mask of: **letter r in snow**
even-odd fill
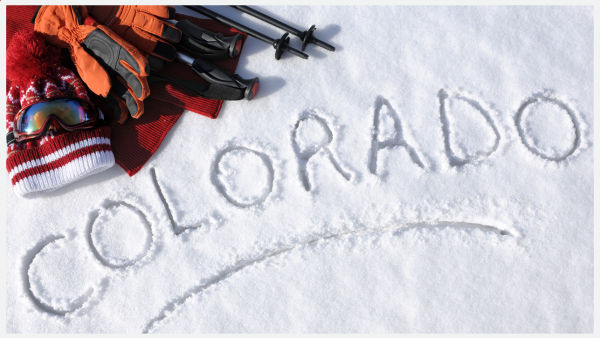
[[[351,179],[351,174],[344,170],[328,146],[333,140],[333,133],[327,124],[326,120],[311,112],[311,113],[300,118],[295,125],[292,135],[292,145],[298,159],[300,178],[306,191],[311,191],[311,186],[307,171],[307,164],[310,158],[322,150],[325,152],[336,170],[348,181]],[[298,134],[299,129],[308,129],[308,131]]]

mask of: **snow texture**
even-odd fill
[[[316,23],[316,37],[337,47],[334,53],[309,44],[307,61],[286,53],[276,62],[273,48],[251,37],[246,41],[236,73],[245,78],[260,77],[260,90],[253,101],[226,102],[216,121],[186,111],[144,168],[132,178],[117,166],[35,200],[19,199],[6,179],[7,208],[6,247],[6,331],[16,333],[593,333],[593,308],[593,11],[593,6],[451,6],[374,6],[260,6],[252,6],[289,24],[305,29]],[[212,9],[273,37],[283,32],[224,5]],[[291,47],[300,48],[301,42],[292,36]],[[178,12],[199,16],[179,6]]]

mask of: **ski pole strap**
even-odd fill
[[[177,49],[191,56],[196,57],[201,57],[208,60],[215,61],[220,61],[228,59],[229,55],[228,51],[219,51],[209,48],[198,43],[193,39],[189,38],[186,34],[183,34],[179,44],[177,45]]]
[[[244,99],[245,88],[235,88],[219,84],[214,84],[204,83],[188,80],[178,78],[174,78],[160,75],[153,72],[147,78],[149,84],[163,82],[168,82],[179,86],[193,93],[198,96],[208,99],[223,100],[240,100]]]

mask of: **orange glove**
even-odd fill
[[[177,51],[170,43],[176,43],[180,41],[182,34],[180,30],[173,25],[160,19],[173,19],[175,15],[175,8],[171,6],[152,6],[130,5],[125,5],[121,6],[87,6],[88,13],[92,17],[100,24],[106,26],[141,51],[155,56],[168,61],[174,61]]]
[[[92,91],[98,95],[108,98],[121,99],[120,106],[125,105],[132,117],[137,118],[144,114],[143,101],[151,92],[146,78],[150,71],[146,58],[133,46],[106,27],[101,25],[94,26],[83,24],[83,19],[87,14],[86,6],[41,6],[35,18],[35,31],[41,33],[50,44],[69,48],[71,58],[77,69],[81,78]],[[126,118],[128,114],[122,114],[116,118],[122,123]]]

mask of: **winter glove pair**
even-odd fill
[[[150,69],[146,59],[136,48],[105,26],[85,24],[83,19],[87,14],[86,6],[62,6],[41,6],[35,17],[35,31],[41,33],[50,44],[69,49],[71,58],[80,76],[92,92],[105,98],[121,111],[125,109],[135,118],[139,118],[144,112],[143,100],[151,94],[146,77],[149,75]],[[119,114],[117,121],[125,122],[126,114]]]
[[[182,32],[156,17],[171,18],[176,14],[174,8],[169,6],[98,6],[92,7],[94,14],[103,20],[99,23],[90,16],[87,6],[41,6],[35,17],[35,30],[43,35],[49,43],[62,47],[68,47],[73,61],[82,79],[94,93],[106,98],[109,105],[115,113],[115,118],[120,124],[126,121],[128,114],[137,119],[144,113],[143,100],[151,94],[147,78],[151,71],[146,56],[153,55],[162,59],[172,61],[177,53],[173,46],[154,36],[153,34],[173,42],[179,41]],[[139,48],[147,55],[140,53]]]

